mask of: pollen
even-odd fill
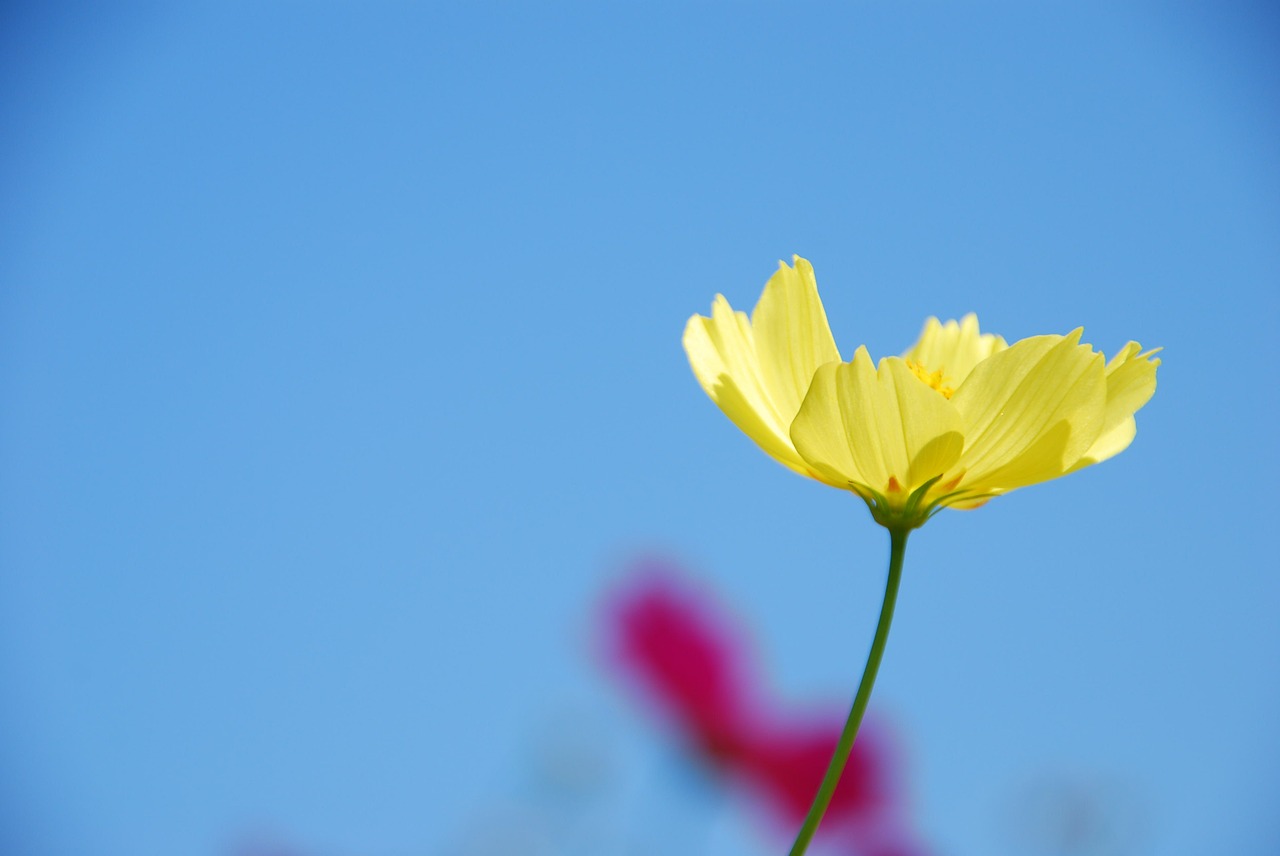
[[[920,363],[908,358],[905,363],[921,381],[948,399],[952,397],[955,391],[953,387],[946,384],[946,377],[943,369],[931,372]]]

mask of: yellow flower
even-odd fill
[[[692,368],[703,388],[733,422],[771,456],[794,471],[861,496],[884,526],[914,528],[942,507],[975,508],[1008,491],[1061,476],[1120,453],[1136,436],[1135,414],[1153,395],[1160,360],[1131,341],[1109,361],[1080,340],[1082,331],[1033,337],[1008,345],[1002,337],[981,333],[974,314],[944,324],[930,317],[916,343],[901,357],[885,357],[874,365],[864,346],[857,349],[850,362],[842,362],[820,301],[811,264],[796,255],[793,267],[780,262],[749,319],[717,294],[710,318],[694,315],[687,324],[683,340]]]

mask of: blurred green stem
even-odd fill
[[[876,679],[892,620],[899,586],[909,528],[903,527],[890,527],[891,549],[888,577],[878,624],[860,683],[849,715],[823,780],[803,825],[788,856],[803,856],[827,809],[848,759]]]

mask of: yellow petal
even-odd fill
[[[980,333],[977,316],[971,312],[958,321],[950,320],[943,324],[935,316],[927,319],[918,340],[903,356],[931,372],[942,371],[944,385],[957,388],[967,377],[975,365],[995,353],[1009,347],[1001,336]]]
[[[893,357],[882,360],[877,371],[865,348],[860,347],[851,363],[831,363],[819,368],[791,428],[791,438],[802,458],[827,482],[839,487],[867,488],[887,497],[890,502],[903,502],[911,491],[949,469],[958,459],[964,446],[960,414],[946,398],[920,381],[901,359]]]
[[[1040,336],[1023,340],[977,364],[951,400],[963,417],[967,445],[956,470],[965,472],[962,487],[970,497],[998,494],[1062,475],[1085,454],[1102,432],[1107,388],[1103,356],[1079,343],[1080,329],[1067,336]]]
[[[713,304],[711,318],[697,315],[690,318],[684,332],[683,343],[693,371],[704,391],[734,423],[766,452],[785,465],[801,473],[808,473],[790,442],[785,427],[764,389],[756,360],[752,332],[745,313],[733,311],[723,296],[717,295]]]
[[[716,295],[710,318],[694,315],[686,325],[683,343],[692,368],[704,390],[742,431],[775,459],[803,475],[813,475],[792,446],[788,430],[819,364],[840,360],[818,293],[811,265],[797,256],[794,269],[782,263],[768,282],[749,322],[745,313],[734,311],[722,295]]]
[[[1135,413],[1151,399],[1156,387],[1156,369],[1162,362],[1153,356],[1159,349],[1143,352],[1139,343],[1130,341],[1106,366],[1107,395],[1102,433],[1081,459],[1072,467],[1072,471],[1107,459],[1126,449],[1136,434]]]
[[[784,417],[795,417],[816,370],[820,365],[841,360],[817,290],[816,280],[811,264],[800,256],[794,256],[794,269],[782,262],[767,284],[752,314],[751,322],[761,374],[778,413]]]

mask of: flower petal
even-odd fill
[[[977,316],[971,312],[958,321],[950,320],[943,324],[935,317],[928,318],[917,341],[902,357],[915,362],[931,371],[942,371],[946,385],[957,387],[965,380],[975,365],[995,353],[1009,347],[1001,336],[980,333]]]
[[[695,315],[688,320],[683,337],[683,344],[694,373],[705,392],[735,424],[767,453],[791,469],[807,475],[808,471],[787,436],[787,425],[778,414],[764,386],[756,356],[751,326],[744,312],[734,312],[723,295],[717,295],[713,304],[711,318]]]
[[[791,428],[791,437],[799,454],[826,482],[839,487],[864,487],[901,502],[911,491],[956,464],[964,445],[960,414],[946,398],[919,380],[900,358],[892,357],[882,360],[877,371],[864,347],[859,348],[851,363],[831,363],[819,368]]]
[[[839,361],[840,357],[819,296],[812,265],[800,256],[793,256],[794,269],[779,261],[779,268],[770,279],[752,314],[751,322],[761,374],[777,411],[789,423],[798,411],[817,368],[826,363]]]
[[[704,390],[731,420],[773,458],[803,475],[813,475],[789,441],[789,428],[819,364],[840,360],[817,290],[812,268],[807,261],[795,256],[795,269],[780,262],[778,271],[770,278],[749,322],[745,313],[734,311],[722,295],[716,295],[710,318],[694,315],[686,326],[683,343],[693,370]]]
[[[1023,340],[977,364],[951,401],[962,415],[967,444],[958,468],[965,472],[962,488],[969,498],[992,495],[1060,476],[1082,457],[1102,432],[1107,386],[1102,355],[1079,343],[1081,329],[1067,336],[1040,336]]]
[[[1162,362],[1153,356],[1159,349],[1143,352],[1140,343],[1130,341],[1106,366],[1107,394],[1105,415],[1101,434],[1081,459],[1072,467],[1073,471],[1107,459],[1126,449],[1136,434],[1136,421],[1133,415],[1151,399],[1156,387],[1156,369]]]

